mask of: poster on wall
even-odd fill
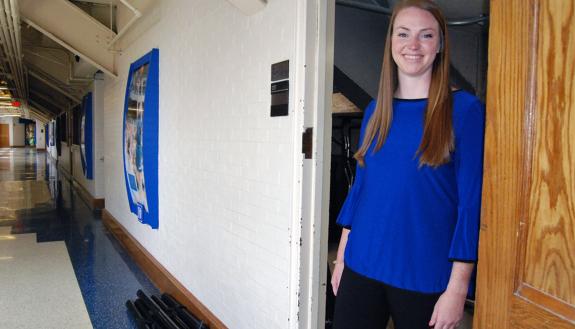
[[[93,179],[93,164],[92,141],[92,93],[88,93],[83,99],[82,103],[80,121],[80,139],[81,159],[84,176],[88,179]]]
[[[157,48],[153,50],[135,62],[131,64],[127,83],[124,114],[123,137],[123,146],[124,168],[127,194],[131,212],[137,215],[139,221],[150,226],[155,229],[159,227],[158,212],[158,95],[159,91],[158,78],[158,62],[159,52]]]
[[[49,146],[54,146],[55,144],[55,138],[54,140],[55,132],[55,122],[54,120],[50,122],[49,137]]]

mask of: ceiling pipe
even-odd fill
[[[41,113],[50,118],[52,118],[56,117],[59,113],[60,112],[56,113],[48,109],[47,109],[40,104],[36,103],[38,102],[31,101],[30,106],[30,107],[34,109],[38,112]]]
[[[3,62],[2,69],[7,77],[11,80],[16,89],[15,96],[25,100],[27,96],[26,84],[24,78],[24,70],[22,62],[22,52],[20,32],[20,20],[16,0],[2,0],[0,3],[0,40],[2,43],[2,50],[8,61],[8,67]]]
[[[111,50],[113,46],[129,29],[142,15],[140,11],[134,7],[126,0],[121,0],[119,1],[135,14],[134,15],[130,20],[118,33],[110,42],[107,49]]]
[[[18,0],[10,0],[10,6],[12,17],[14,31],[16,51],[16,61],[18,68],[18,72],[19,76],[23,89],[24,94],[23,99],[27,99],[28,94],[28,90],[24,81],[24,72],[23,65],[22,61],[23,57],[21,41],[21,34],[20,17],[18,4]]]
[[[88,78],[78,77],[74,76],[73,71],[73,62],[75,55],[64,49],[60,48],[51,47],[29,46],[27,52],[31,55],[36,56],[46,61],[48,61],[54,64],[63,66],[67,68],[68,76],[68,83],[81,83],[86,84],[86,82],[92,82],[94,78]],[[51,58],[40,53],[41,50],[45,50],[56,51],[62,53],[66,58],[66,62],[61,62],[56,59]],[[37,49],[35,50],[31,50],[29,49]]]
[[[55,84],[46,79],[39,74],[33,71],[29,71],[29,74],[35,78],[43,82],[49,86],[53,88],[69,98],[69,99],[74,101],[75,102],[80,103],[81,99],[71,94],[65,90],[59,87]]]
[[[27,99],[27,92],[24,86],[23,80],[22,65],[22,60],[21,51],[19,53],[19,49],[21,50],[21,46],[19,38],[19,21],[14,21],[18,13],[13,11],[14,7],[13,0],[4,0],[4,4],[7,11],[7,15],[8,25],[10,29],[10,34],[12,43],[12,47],[14,54],[14,60],[16,71],[16,79],[20,87],[19,93],[22,99]]]
[[[57,102],[52,98],[37,90],[33,89],[30,91],[31,95],[32,96],[36,96],[40,99],[47,102],[52,104],[56,106],[56,107],[60,107],[63,108],[69,105],[68,102],[67,102],[63,104],[59,102]]]
[[[34,107],[30,107],[30,117],[39,122],[43,125],[50,121],[50,117],[47,116],[38,110],[33,108]]]
[[[32,27],[57,43],[71,52],[80,56],[87,62],[103,72],[115,78],[118,75],[109,70],[105,67],[99,64],[89,56],[76,49],[64,41],[47,30],[38,25],[29,19],[23,17],[23,21],[28,25]]]
[[[9,25],[8,27],[7,15],[9,15],[9,8],[5,8],[3,1],[0,1],[0,14],[1,40],[3,48],[4,54],[7,56],[10,75],[13,83],[16,88],[16,95],[21,97],[20,93],[22,88],[19,81],[17,74],[17,67],[15,63],[15,56],[14,51],[12,47],[13,45],[11,32]]]

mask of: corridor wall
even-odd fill
[[[25,125],[18,122],[18,118],[14,118],[13,123],[10,127],[10,136],[11,138],[10,142],[10,146],[15,147],[24,147],[25,145]]]
[[[302,136],[295,124],[295,99],[291,93],[288,116],[270,117],[270,90],[271,64],[290,59],[290,86],[297,84],[293,64],[297,51],[298,8],[304,1],[282,0],[270,1],[262,12],[247,17],[226,0],[162,1],[140,21],[118,46],[123,50],[116,58],[119,79],[106,76],[104,102],[105,185],[106,210],[165,268],[229,328],[293,328],[298,319],[291,316],[298,291],[297,283],[289,280],[298,269],[294,268],[292,243],[299,248],[299,238],[292,239],[293,224],[299,200],[293,199],[296,173],[295,158],[302,151],[295,148],[295,141]],[[129,65],[153,48],[159,48],[159,228],[155,230],[141,224],[129,210],[123,170],[122,126],[125,93]]]
[[[45,135],[46,137],[45,130],[45,124],[39,121],[36,121],[36,148],[38,149],[42,149],[42,150],[46,149],[46,144]]]
[[[56,137],[56,121],[54,120],[49,121],[47,128],[48,130],[46,145],[47,151],[51,158],[55,160],[57,159]]]
[[[101,73],[96,73],[93,83],[89,90],[92,94],[92,109],[91,113],[92,119],[92,156],[91,160],[92,170],[92,179],[87,179],[82,166],[81,151],[79,145],[75,145],[72,153],[73,159],[73,175],[75,180],[79,184],[89,193],[91,198],[96,199],[103,199],[105,194],[104,187],[105,183],[104,166],[104,106],[103,102],[105,90],[103,76]]]
[[[72,174],[73,170],[72,166],[73,164],[73,148],[74,148],[73,144],[66,142],[62,141],[61,144],[61,150],[60,154],[57,159],[58,159],[58,163],[59,167],[60,168],[64,169],[68,175]]]

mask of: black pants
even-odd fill
[[[385,329],[390,316],[394,323],[395,329],[429,329],[428,324],[431,318],[435,304],[441,294],[427,294],[396,288],[366,277],[354,272],[346,267],[342,275],[336,299],[333,327],[335,329]]]

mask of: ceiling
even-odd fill
[[[115,76],[114,55],[121,51],[118,42],[132,25],[151,7],[152,0],[67,0],[63,1],[45,0],[0,0],[0,71],[0,116],[20,116],[45,122],[80,103],[82,98],[90,89],[96,73],[101,72],[110,76]]]

